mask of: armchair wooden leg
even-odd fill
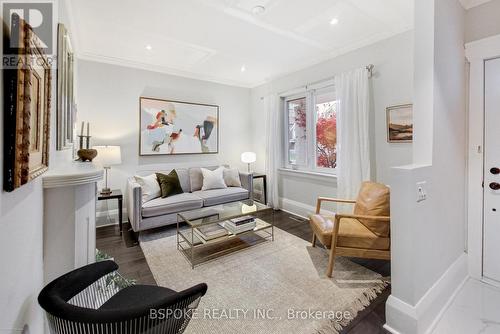
[[[317,239],[315,234],[313,231],[312,242],[312,247],[315,247],[316,245],[316,241]]]
[[[336,250],[336,248],[333,244],[330,250],[330,252],[329,261],[327,271],[327,276],[331,278],[335,262]]]
[[[340,221],[336,221],[335,224],[336,224],[334,230],[332,237],[332,241],[331,244],[329,261],[327,271],[327,276],[331,278],[335,262],[336,251],[337,241],[338,229]]]

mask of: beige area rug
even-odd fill
[[[198,309],[186,332],[195,334],[248,333],[256,334],[263,333],[316,333],[320,334],[337,333],[355,317],[357,313],[366,307],[388,284],[388,279],[345,258],[338,257],[335,264],[334,275],[331,279],[325,276],[328,259],[328,251],[320,248],[312,248],[311,244],[282,230],[275,228],[275,241],[263,243],[200,265],[192,269],[184,256],[176,249],[176,236],[141,235],[140,244],[156,281],[159,285],[179,291],[198,283],[205,282],[208,286],[208,293],[202,298]],[[259,237],[255,236],[244,239],[244,243],[258,242]]]

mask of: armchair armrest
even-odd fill
[[[252,173],[242,172],[240,171],[239,173],[240,181],[242,185],[243,188],[249,191],[249,198],[253,198],[253,175]]]
[[[319,214],[321,209],[321,206],[322,202],[329,202],[346,203],[353,204],[357,202],[355,200],[341,199],[332,198],[322,197],[318,197],[317,200],[316,210],[316,214]]]
[[[367,219],[377,221],[386,222],[390,222],[390,216],[376,216],[366,215],[346,214],[336,214],[335,217],[335,221],[339,221],[340,223],[340,219],[345,218],[363,219]]]
[[[142,188],[132,177],[127,180],[126,192],[126,196],[127,212],[130,224],[134,231],[138,231],[140,223],[142,219]]]

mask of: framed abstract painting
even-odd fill
[[[219,106],[213,105],[167,100],[145,97],[140,97],[140,128],[139,151],[139,156],[159,155],[202,154],[211,154],[218,153],[219,141],[219,126],[218,122],[219,114]]]
[[[407,104],[403,105],[400,105],[388,107],[386,110],[387,116],[387,138],[389,143],[405,143],[412,142],[413,138],[413,110],[412,104]]]

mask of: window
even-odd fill
[[[324,168],[335,169],[337,165],[336,157],[337,131],[336,125],[337,123],[336,115],[337,109],[337,103],[334,98],[333,93],[317,94],[316,96],[315,107],[316,126],[315,133],[315,163],[317,168]]]
[[[285,108],[286,130],[285,138],[286,144],[286,152],[285,163],[286,167],[295,169],[319,172],[334,173],[337,165],[337,156],[336,152],[337,136],[336,118],[337,114],[337,103],[333,92],[333,88],[329,87],[321,90],[312,90],[302,95],[286,98],[284,104]]]
[[[307,164],[307,132],[306,97],[287,101],[288,121],[288,163],[290,164],[303,166]]]

